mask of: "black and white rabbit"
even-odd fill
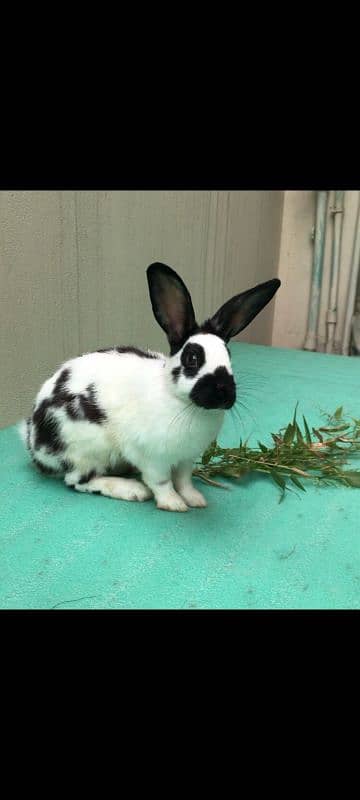
[[[192,484],[193,463],[218,435],[225,413],[235,402],[236,390],[227,342],[249,324],[271,299],[280,285],[279,279],[270,280],[233,297],[202,325],[197,324],[190,295],[181,278],[169,266],[155,262],[146,269],[154,317],[166,333],[170,347],[170,356],[131,347],[117,347],[85,354],[67,361],[42,386],[37,396],[31,417],[20,424],[20,431],[35,464],[43,472],[50,475],[63,475],[66,484],[82,492],[97,492],[117,499],[145,501],[154,495],[158,509],[185,511],[190,507],[206,507],[206,499]],[[118,476],[131,466],[141,473],[141,480]]]

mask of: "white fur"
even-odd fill
[[[85,392],[89,384],[94,384],[98,406],[106,413],[106,420],[99,424],[83,419],[72,420],[63,408],[52,407],[51,412],[57,418],[66,448],[59,456],[48,454],[44,448],[35,449],[33,430],[30,435],[31,449],[36,458],[46,466],[61,468],[61,459],[68,461],[75,467],[65,478],[67,483],[73,483],[79,491],[99,491],[109,496],[130,500],[145,500],[154,493],[158,508],[185,511],[188,506],[206,506],[205,498],[192,486],[191,478],[193,463],[217,436],[224,418],[224,411],[203,409],[192,403],[189,397],[192,387],[202,375],[213,371],[219,366],[225,366],[231,372],[230,360],[224,343],[217,337],[210,334],[197,334],[187,341],[202,344],[206,357],[205,363],[193,380],[181,375],[175,383],[171,371],[180,364],[180,352],[169,358],[162,354],[156,359],[144,358],[131,353],[119,353],[115,351],[89,353],[64,363],[56,373],[43,384],[36,398],[35,407],[43,400],[51,396],[55,383],[63,369],[70,369],[70,376],[65,388],[73,394]],[[142,475],[143,482],[105,476],[106,471],[125,461],[138,468]],[[80,477],[95,469],[98,476],[85,484],[79,484]],[[21,435],[26,438],[26,431],[22,425]]]
[[[21,420],[17,425],[17,427],[18,433],[20,437],[25,445],[27,444],[27,421],[25,420]]]

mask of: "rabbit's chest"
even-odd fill
[[[223,421],[223,414],[219,414],[211,416],[204,413],[198,414],[192,408],[187,418],[180,419],[171,424],[160,433],[158,440],[165,456],[167,455],[172,464],[176,464],[183,460],[194,460],[203,453],[212,441],[216,439]]]

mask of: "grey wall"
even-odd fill
[[[66,359],[85,351],[114,344],[133,344],[167,350],[165,337],[153,318],[148,297],[145,269],[153,260],[162,260],[175,268],[188,283],[199,318],[205,318],[232,295],[277,274],[283,192],[235,191],[59,191],[21,192],[0,192],[0,427],[13,423],[29,413],[35,394],[44,380]],[[240,338],[255,343],[271,344],[273,309],[272,303]]]

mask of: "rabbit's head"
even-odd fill
[[[196,322],[190,294],[183,281],[175,271],[166,265],[158,262],[148,266],[147,273],[151,303],[156,320],[167,335],[170,347],[169,368],[173,393],[185,400],[189,399],[195,404],[206,409],[230,409],[236,400],[236,389],[227,342],[245,328],[271,299],[281,284],[279,279],[270,280],[235,296],[229,300],[210,318],[200,325]]]

